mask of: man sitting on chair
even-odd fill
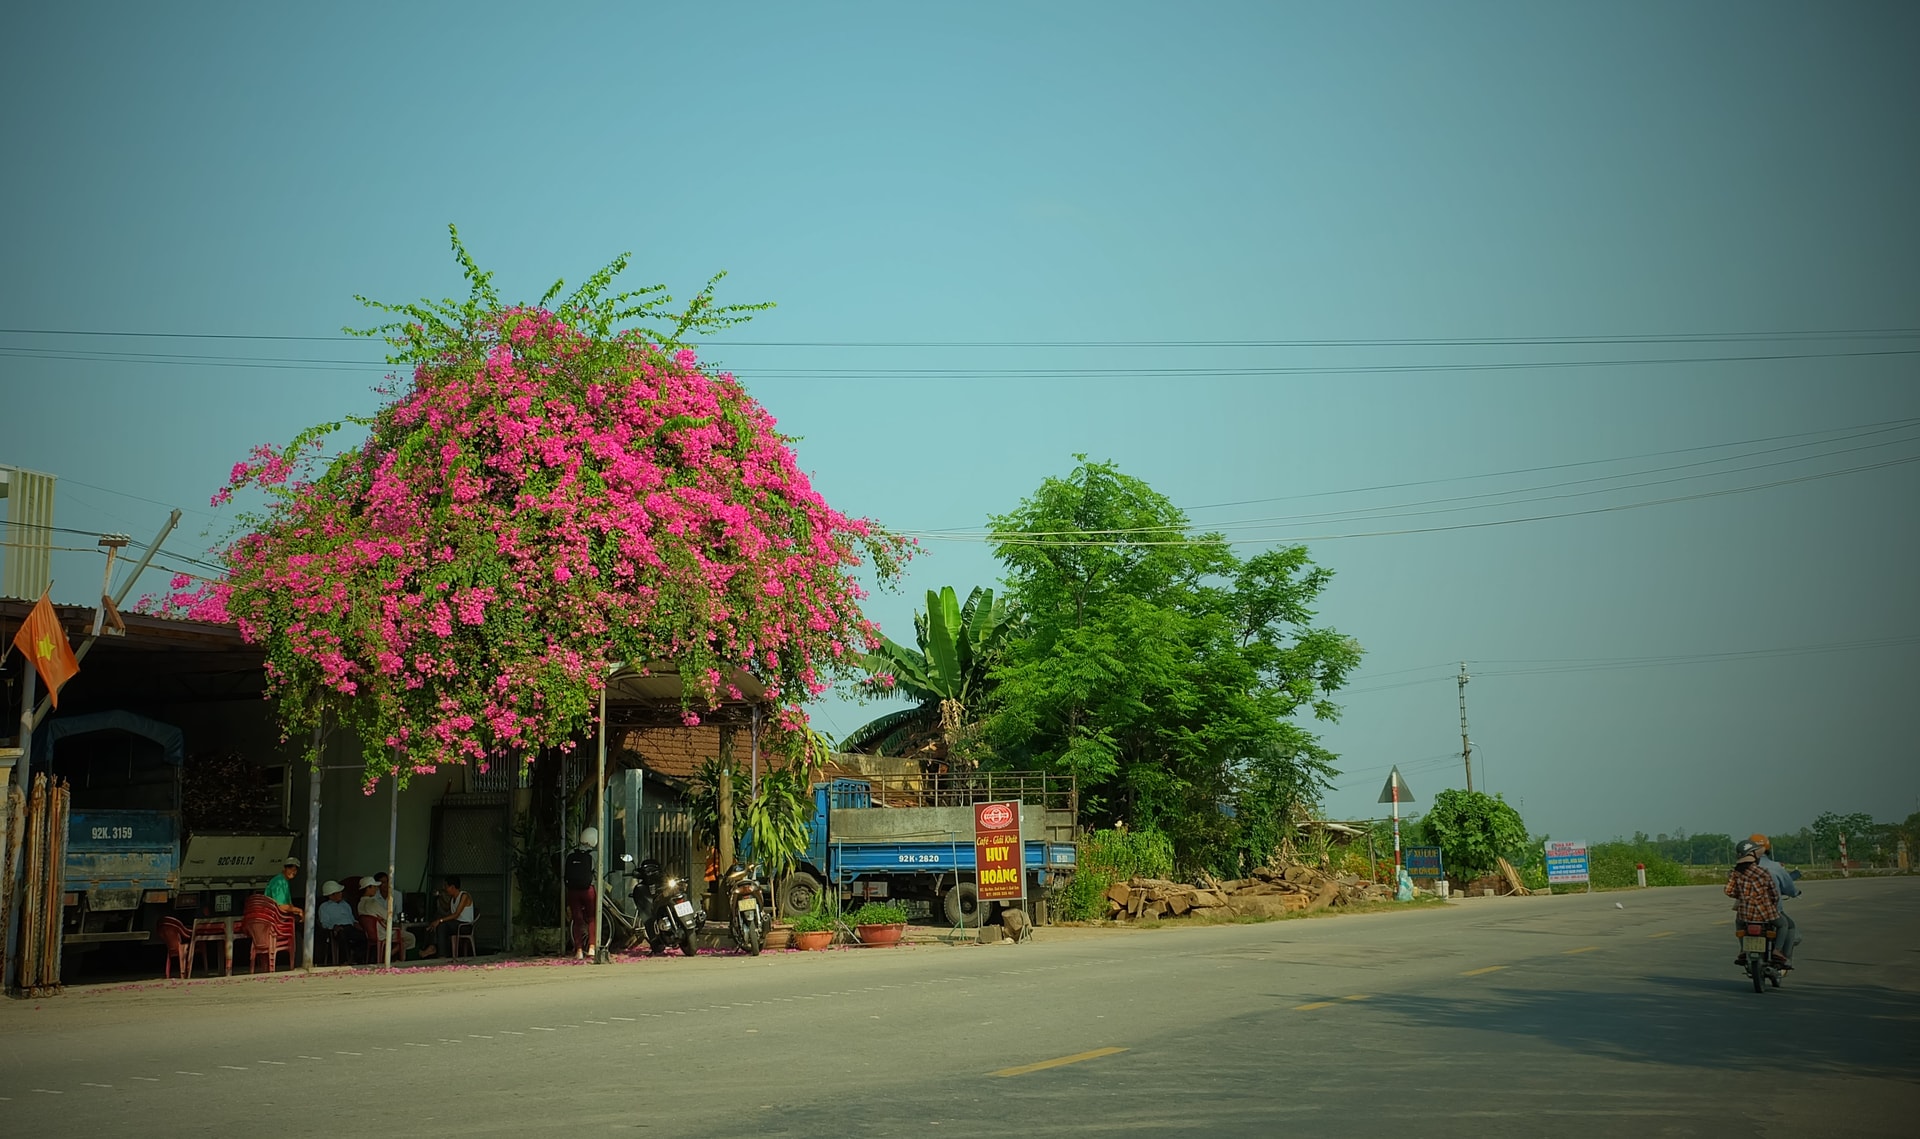
[[[372,918],[377,925],[379,937],[383,940],[389,936],[389,899],[381,893],[378,877],[362,877],[363,895],[358,905],[358,913]],[[406,953],[414,948],[416,941],[414,934],[403,927],[398,932],[395,947],[397,959],[404,960]],[[401,914],[396,905],[392,913],[397,919]],[[380,954],[376,948],[376,958]]]
[[[448,913],[429,923],[428,927],[435,935],[435,945],[423,951],[421,957],[442,956],[451,956],[453,939],[461,926],[471,925],[475,918],[475,908],[471,895],[463,890],[458,875],[448,875],[444,880],[443,890],[449,900]]]
[[[333,940],[334,944],[357,958],[363,943],[353,907],[344,900],[344,885],[330,879],[322,885],[326,900],[319,905],[317,917],[319,932]]]

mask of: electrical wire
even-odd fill
[[[1252,378],[1550,370],[1899,357],[1920,356],[1920,347],[1822,352],[1568,360],[1473,361],[1426,363],[1193,368],[1112,367],[1092,368],[977,368],[955,369],[907,368],[842,368],[755,370],[747,376],[755,381],[852,380],[1054,379],[1059,380]],[[394,371],[410,365],[358,360],[226,356],[0,347],[0,354],[10,358],[305,371]]]
[[[1920,327],[1840,329],[1509,336],[1356,338],[1247,339],[991,341],[987,340],[950,341],[760,340],[721,338],[695,342],[717,347],[844,348],[874,349],[933,348],[947,349],[1234,348],[1419,347],[1474,346],[1568,346],[1850,339],[1895,339],[1920,337]],[[345,334],[293,335],[14,328],[0,330],[4,335],[282,342],[364,342],[370,338]]]
[[[1799,443],[1679,464],[1526,487],[1311,514],[1279,516],[1205,524],[1209,532],[1270,525],[1411,517],[1570,498],[1673,483],[1806,462],[1845,454],[1920,441],[1920,435],[1850,448],[1836,448],[1783,460],[1707,471],[1678,477],[1601,488],[1564,495],[1543,495],[1536,492],[1721,464],[1752,457],[1907,430],[1920,426],[1920,420],[1905,420],[1887,426],[1815,442]],[[1106,529],[1038,531],[963,531],[956,528],[928,531],[904,530],[902,534],[945,539],[954,537],[1017,538],[1112,535],[1173,532],[1173,527],[1161,526]],[[1532,496],[1471,506],[1456,506],[1435,510],[1413,510],[1414,507],[1466,502],[1503,496]]]
[[[1222,546],[1255,544],[1292,545],[1359,538],[1398,536],[1489,528],[1558,519],[1589,516],[1729,496],[1920,462],[1918,455],[1744,486],[1592,508],[1511,518],[1423,527],[1312,535],[1266,536],[1246,538],[1207,538],[1160,540],[1094,540],[1003,538],[988,536],[920,535],[941,540],[978,541],[1000,546],[1089,547]]]

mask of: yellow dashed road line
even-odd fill
[[[1673,935],[1673,931],[1661,931],[1649,935],[1649,939],[1655,939],[1668,937]]]
[[[1294,1006],[1294,1011],[1310,1011],[1334,1006],[1340,1003],[1359,1001],[1370,999],[1369,994],[1353,994],[1333,1000],[1306,1003],[1298,1006]]]
[[[1020,1066],[1003,1069],[990,1073],[997,1077],[1012,1077],[1052,1068],[1074,1064],[1123,1052],[1128,1050],[1119,1046],[1102,1048]]]
[[[1563,951],[1567,955],[1573,955],[1596,951],[1602,947],[1597,946],[1588,946]]]
[[[1462,972],[1460,976],[1476,976],[1483,975],[1506,969],[1508,965],[1493,965]]]

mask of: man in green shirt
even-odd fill
[[[296,917],[303,917],[303,909],[292,904],[291,883],[301,869],[298,858],[288,857],[280,874],[268,882],[264,890],[265,896],[276,905],[283,914],[290,914]]]

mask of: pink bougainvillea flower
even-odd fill
[[[161,604],[207,620],[231,620],[267,653],[268,686],[289,736],[304,738],[321,719],[351,727],[363,743],[368,779],[569,747],[589,722],[614,662],[671,662],[687,686],[681,717],[692,725],[738,690],[731,677],[744,668],[769,691],[778,731],[804,731],[801,702],[857,671],[855,647],[876,645],[878,631],[861,615],[858,570],[890,584],[913,548],[868,521],[840,514],[811,485],[775,420],[730,373],[711,374],[673,335],[710,332],[745,318],[745,308],[713,305],[710,287],[680,314],[662,308],[660,294],[607,295],[624,257],[555,307],[503,304],[454,239],[473,291],[469,301],[380,306],[402,318],[382,329],[406,373],[392,381],[363,441],[336,455],[321,450],[335,423],[308,431],[284,447],[257,446],[215,499],[251,486],[270,501],[220,552],[229,573],[221,582],[176,582]],[[631,324],[669,322],[674,334],[647,334]]]

